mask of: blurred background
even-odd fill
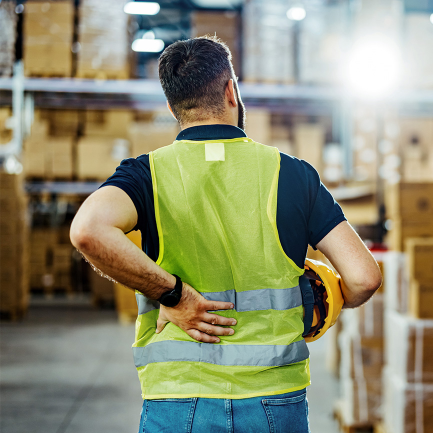
[[[355,228],[376,257],[384,273],[384,286],[364,307],[345,313],[323,339],[310,344],[312,381],[309,391],[311,432],[433,433],[433,0],[163,0],[156,2],[127,2],[123,0],[93,0],[23,1],[0,0],[0,205],[1,431],[7,433],[38,432],[137,432],[142,400],[131,352],[137,308],[133,292],[98,276],[69,242],[69,226],[80,204],[113,172],[122,159],[137,156],[173,142],[180,129],[168,111],[158,79],[158,58],[163,49],[177,40],[214,33],[229,45],[247,112],[247,135],[313,164]],[[309,249],[309,257],[326,261],[320,252]],[[130,238],[140,245],[138,231]]]

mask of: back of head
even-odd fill
[[[221,117],[224,111],[224,98],[226,86],[230,79],[234,77],[230,51],[226,45],[215,37],[206,36],[187,40],[176,42],[166,48],[159,60],[159,77],[166,97],[175,116],[181,125],[195,121],[201,121],[211,117],[217,118]]]

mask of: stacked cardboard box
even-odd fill
[[[149,152],[171,144],[174,142],[179,131],[177,124],[172,122],[168,124],[160,124],[149,122],[136,122],[131,125],[129,132],[129,136],[132,147],[132,156],[136,157],[140,155],[149,153]]]
[[[405,247],[405,239],[412,237],[433,237],[433,182],[427,183],[402,183],[386,186],[385,193],[385,200],[387,217],[392,220],[392,228],[389,234],[388,242],[391,249],[403,251]]]
[[[90,287],[92,295],[92,301],[95,306],[99,307],[105,305],[112,305],[114,302],[114,282],[102,276],[91,268],[89,276]]]
[[[191,33],[192,37],[208,35],[215,35],[225,43],[226,43],[232,54],[232,61],[235,73],[237,76],[241,76],[240,63],[240,30],[241,26],[239,13],[233,12],[220,12],[198,11],[194,11],[191,16]]]
[[[294,59],[295,53],[293,23],[286,18],[287,0],[249,0],[244,4],[243,15],[243,80],[250,82],[274,83],[289,84],[295,81]]]
[[[133,119],[133,113],[128,110],[108,110],[104,111],[90,110],[85,113],[84,136],[79,139],[77,146],[77,177],[82,180],[91,179],[105,180],[115,172],[116,168],[122,160],[131,156],[130,142],[127,139],[130,125]]]
[[[30,235],[30,285],[32,289],[42,290],[47,294],[51,294],[55,290],[61,290],[69,294],[73,291],[71,278],[72,264],[72,256],[73,248],[67,236],[68,228],[60,228],[43,227],[32,229]]]
[[[17,15],[15,12],[16,2],[11,0],[4,0],[1,5],[0,10],[0,28],[2,29],[0,33],[0,77],[7,77],[11,75],[15,58],[16,25],[17,19]]]
[[[433,320],[426,320],[414,318],[389,310],[386,315],[386,331],[387,335],[386,356],[387,365],[384,380],[385,397],[384,402],[384,412],[386,428],[392,433],[412,433],[433,431],[433,355],[432,351],[433,345]]]
[[[380,292],[360,308],[353,310],[346,310],[342,316],[342,331],[339,337],[339,342],[341,353],[340,375],[341,393],[342,397],[339,410],[342,422],[345,426],[362,425],[375,425],[381,418],[382,391],[381,387],[382,371],[384,364],[384,332],[383,319],[384,297]]]
[[[74,18],[74,4],[72,0],[66,0],[62,1],[36,1],[26,2],[24,10],[25,15],[24,24],[24,66],[25,74],[29,76],[33,75],[62,76],[66,77],[71,76],[72,68],[72,52],[71,50],[73,38]]]
[[[297,158],[308,161],[320,174],[322,171],[322,161],[323,163],[322,153],[325,142],[325,130],[323,126],[319,124],[300,124],[295,125],[293,132]]]
[[[123,12],[123,8],[127,1],[107,0],[103,2],[96,0],[81,0],[79,11],[79,47],[77,65],[77,76],[85,78],[113,78],[124,79],[129,77],[128,53],[129,53],[127,26],[128,26],[128,15]]]
[[[425,319],[433,319],[433,237],[427,238],[408,238],[406,241],[406,252],[410,285],[409,306],[410,313],[415,317]]]
[[[399,144],[401,151],[403,165],[402,170],[402,177],[405,182],[433,182],[433,150],[432,146],[433,140],[433,119],[429,118],[419,118],[417,119],[404,119],[399,122],[400,131],[399,138]]]
[[[27,311],[29,287],[28,256],[28,232],[27,209],[27,200],[24,192],[22,175],[0,172],[0,311],[7,314],[12,320],[20,317]]]
[[[30,137],[25,140],[24,147],[24,154],[23,158],[24,166],[24,171],[27,177],[33,178],[56,179],[72,179],[74,172],[74,144],[78,126],[78,117],[77,112],[68,111],[62,112],[58,112],[50,110],[46,112],[38,112],[32,128]]]
[[[262,109],[249,109],[247,114],[246,133],[248,137],[257,142],[267,145],[271,145],[271,114],[268,110]]]

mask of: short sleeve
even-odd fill
[[[153,260],[157,260],[159,243],[154,212],[154,204],[151,174],[148,155],[142,155],[137,158],[130,158],[123,160],[117,168],[115,173],[106,180],[100,187],[101,188],[109,185],[118,187],[124,191],[131,199],[136,209],[138,217],[137,224],[133,230],[140,230],[142,235],[142,246],[147,255]]]
[[[317,192],[310,202],[310,212],[308,221],[309,239],[309,243],[315,250],[317,244],[336,226],[346,219],[340,206],[335,200],[327,188],[321,181],[318,172],[310,165],[311,169],[309,174],[311,178],[309,182],[313,185],[317,185],[313,190]]]

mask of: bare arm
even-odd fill
[[[123,190],[113,186],[107,186],[94,192],[83,204],[75,217],[71,226],[70,236],[73,245],[98,269],[113,279],[130,288],[138,290],[151,299],[158,299],[165,292],[173,289],[175,284],[175,277],[160,267],[123,234],[135,228],[138,216],[133,202]],[[208,301],[189,285],[184,282],[181,300],[177,306],[173,308],[161,307],[157,330],[161,331],[167,322],[171,321],[184,330],[193,338],[199,341],[210,342],[218,342],[216,335],[229,335],[233,330],[214,325],[233,325],[237,323],[232,319],[209,313],[207,311],[223,310],[233,308],[232,303]]]
[[[353,308],[361,305],[369,299],[380,286],[382,282],[382,277],[376,261],[357,234],[353,229],[348,222],[344,221],[338,225],[330,232],[317,244],[317,248],[326,256],[339,273],[342,279],[342,290],[345,303],[343,308]]]

